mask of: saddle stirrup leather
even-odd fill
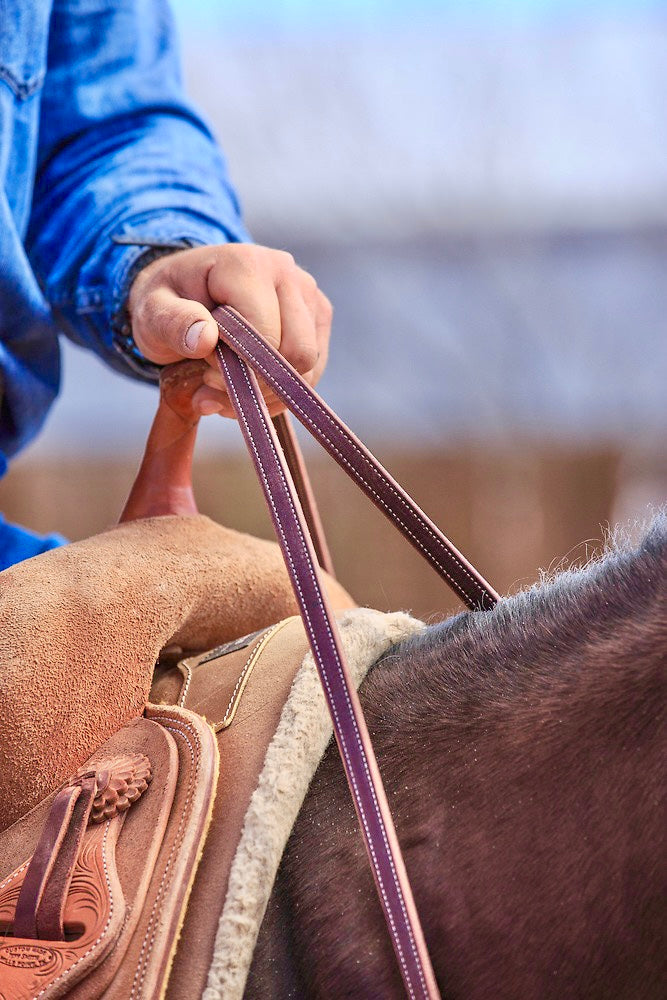
[[[296,464],[288,446],[289,466],[257,383],[257,373],[350,476],[420,552],[471,609],[491,609],[499,595],[430,520],[300,376],[237,312],[225,306],[212,311],[221,335],[216,357],[261,484],[300,610],[333,723],[335,735],[362,832],[382,908],[408,997],[435,1000],[440,996],[358,696],[350,679],[334,620],[322,587],[317,565],[331,564],[326,548],[321,548],[319,519],[312,520],[312,494],[303,488],[303,477],[298,493],[289,471]],[[305,499],[310,521],[319,539],[316,553],[298,495]]]

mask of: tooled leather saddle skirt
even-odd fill
[[[0,835],[0,995],[6,1000],[59,997],[136,1000],[161,996],[182,1000],[201,996],[241,998],[255,942],[279,860],[311,778],[331,736],[331,724],[300,618],[289,618],[268,629],[201,654],[158,665],[145,715],[124,726],[100,747],[72,779]],[[357,685],[371,664],[392,644],[424,627],[409,616],[358,609],[339,615],[342,636]]]

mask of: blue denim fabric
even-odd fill
[[[29,558],[65,544],[66,540],[60,534],[54,534],[43,536],[5,521],[0,514],[0,571]]]
[[[1,0],[0,19],[0,475],[4,474],[9,459],[37,433],[59,389],[59,332],[91,349],[122,373],[133,374],[111,343],[111,321],[126,299],[129,272],[144,249],[113,244],[111,236],[131,230],[163,240],[189,239],[193,244],[249,240],[222,157],[206,125],[184,98],[171,16],[164,0]]]

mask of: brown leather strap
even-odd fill
[[[294,486],[255,375],[227,344],[221,341],[216,350],[220,368],[263,489],[299,607],[332,718],[335,735],[359,820],[378,894],[407,994],[414,1000],[437,1000],[439,993],[385,794],[358,697],[350,678],[333,617],[322,586],[314,550]]]
[[[219,327],[221,339],[269,385],[290,410],[403,535],[435,569],[446,583],[473,609],[490,609],[498,601],[498,594],[479,572],[427,516],[363,444],[282,356],[270,345],[234,310],[227,307],[217,307],[212,314]]]
[[[98,786],[97,776],[93,773],[81,780],[81,793],[75,803],[68,830],[54,864],[37,912],[37,936],[44,940],[64,940],[65,936],[63,917],[66,902],[81,844],[88,822]],[[106,783],[103,777],[101,784]]]
[[[81,787],[67,786],[58,793],[51,808],[44,831],[36,848],[24,879],[17,903],[13,926],[13,936],[23,938],[38,938],[37,915],[45,887],[56,859],[57,853],[64,837],[76,802],[81,792]]]
[[[220,306],[212,312],[222,335],[215,353],[263,489],[290,576],[333,721],[335,735],[361,827],[379,897],[407,993],[412,998],[435,1000],[439,993],[361,707],[350,680],[336,628],[323,591],[314,550],[297,494],[254,373],[268,383],[296,416],[472,609],[491,609],[499,598],[495,590],[428,518],[386,470],[285,360],[234,310]]]
[[[273,419],[273,423],[299,498],[320,567],[335,578],[335,571],[309,477],[300,446],[288,414],[284,412]]]
[[[143,793],[151,780],[150,761],[142,754],[118,756],[103,764],[84,768],[55,796],[40,837],[24,876],[14,915],[13,937],[47,941],[65,941],[65,930],[63,917],[74,872],[89,821],[94,824],[102,823],[126,811]]]
[[[25,876],[17,903],[13,931],[14,937],[64,941],[63,912],[82,838],[86,828],[97,789],[97,775],[93,772],[61,790],[55,798],[43,832]]]

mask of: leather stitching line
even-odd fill
[[[386,510],[390,512],[425,553],[429,555],[462,596],[468,596],[458,583],[423,545],[374,490],[363,474],[350,463],[320,427],[318,431],[353,474],[357,478],[364,484]],[[313,394],[306,397],[313,403],[332,426],[335,432],[340,433],[374,474],[380,476],[384,483],[413,518],[418,517],[394,486],[388,481],[344,430],[336,424],[332,417]],[[420,520],[420,524],[438,546],[455,562],[458,567],[469,579],[473,585],[483,596],[487,596],[483,587],[470,573],[457,555],[448,548],[426,523]],[[314,426],[313,420],[308,414],[284,388],[280,386],[274,375],[249,351],[251,356],[266,378],[277,389],[281,389],[293,405],[302,415],[309,425]],[[275,361],[255,332],[238,318],[239,324],[256,343],[258,348]],[[216,319],[217,325],[224,330],[239,347],[244,348],[237,335]],[[305,393],[304,388],[287,368],[281,367],[281,371],[293,382],[299,391]]]
[[[469,595],[405,524],[372,487],[367,478],[350,463],[322,429],[318,427],[318,431],[353,474],[355,478],[362,482],[377,500],[397,521],[421,549],[447,578],[460,596],[468,599]],[[383,482],[412,518],[417,516],[397,490],[378,470],[353,440],[337,425],[315,397],[308,394],[308,398],[333,427],[336,432],[343,434],[344,438],[374,474],[382,476]],[[488,596],[484,588],[470,573],[458,557],[444,544],[427,524],[420,520],[419,523],[440,549],[445,551],[447,555],[468,578],[477,591],[484,597]],[[253,360],[264,376],[276,389],[280,388],[308,424],[313,426],[313,420],[308,414],[284,388],[280,386],[275,377],[259,360],[255,355],[251,355]],[[225,325],[216,319],[217,324],[239,346],[244,347],[237,336]],[[237,321],[256,342],[260,349],[264,346],[251,329],[239,320]],[[303,388],[288,369],[280,369],[303,393]]]
[[[394,882],[424,994],[427,992],[420,961],[406,910],[402,891],[394,865],[383,820],[370,776],[365,750],[358,729],[337,650],[310,561],[307,548],[282,469],[276,455],[279,470],[290,506],[294,515],[299,538],[306,558],[307,567],[316,590],[316,595],[332,645],[335,664],[342,682],[343,691],[348,707],[362,761],[392,873]],[[330,704],[334,713],[350,776],[354,787],[376,874],[394,935],[394,939],[408,986],[410,997],[416,996],[397,932],[391,907],[384,886],[384,881],[375,852],[367,823],[364,806],[359,792],[334,698],[325,671],[321,675],[327,689]],[[218,347],[217,353],[229,378],[228,388],[233,393],[248,434],[248,438],[254,451],[285,547],[292,570],[295,583],[301,597],[308,630],[320,656],[318,641],[301,588],[278,515],[268,478],[253,439],[225,358]],[[251,392],[253,388],[244,364],[242,372]],[[275,455],[275,447],[269,433],[268,438]],[[262,422],[266,428],[264,414],[259,411]]]
[[[178,702],[178,707],[185,707],[185,702],[193,676],[193,667],[186,661],[182,661],[187,674],[186,680]]]
[[[8,885],[16,878],[27,868],[30,863],[30,859],[22,865],[17,869],[10,874],[0,885],[0,890],[4,889]]]
[[[185,732],[179,727],[187,725],[184,721],[173,717],[159,715],[161,723],[172,722],[177,727],[165,726],[173,734],[180,737],[187,744],[194,767],[188,785],[188,790],[177,832],[176,838],[173,843],[151,912],[149,922],[145,933],[129,1000],[137,996],[137,987],[141,992],[148,967],[148,961],[154,944],[157,931],[157,909],[168,883],[172,876],[171,867],[174,855],[182,840],[185,828],[186,814],[191,802],[193,788],[198,771],[201,751],[196,761],[192,745]],[[191,729],[199,752],[201,750],[201,744],[195,731]],[[147,940],[150,933],[150,942],[146,952]],[[137,978],[142,970],[138,983]]]
[[[261,637],[252,648],[251,652],[246,661],[238,678],[222,720],[224,724],[228,716],[239,688],[260,644],[264,637]],[[275,626],[264,635],[267,636],[272,633],[276,626]]]
[[[283,622],[282,621],[277,623],[259,637],[258,641],[253,647],[235,685],[228,705],[223,717],[222,724],[226,723],[235,699],[241,685],[261,645],[266,644],[269,639]]]

